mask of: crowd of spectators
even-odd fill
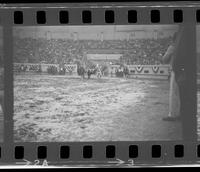
[[[19,38],[15,37],[14,40],[14,62],[22,63],[26,62],[31,63],[38,63],[42,62],[51,63],[72,63],[76,60],[81,60],[85,55],[88,51],[97,49],[102,50],[102,54],[104,53],[103,50],[111,50],[112,52],[119,51],[123,54],[123,59],[120,59],[127,64],[138,64],[142,65],[149,64],[163,64],[162,57],[166,51],[168,47],[171,42],[171,38],[147,39],[142,39],[120,40],[80,40],[58,39],[51,39],[39,38],[35,39],[31,38]]]

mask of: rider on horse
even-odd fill
[[[125,77],[126,79],[129,75],[129,70],[127,66],[125,64],[123,71]]]
[[[97,77],[100,78],[102,77],[101,65],[100,67],[98,63],[96,66],[97,73]]]

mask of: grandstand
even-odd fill
[[[81,60],[86,52],[93,52],[97,51],[101,54],[106,51],[117,53],[115,52],[120,52],[125,60],[125,64],[126,63],[130,65],[138,64],[143,65],[147,65],[162,64],[162,57],[171,42],[171,37],[173,33],[170,28],[163,30],[163,26],[157,29],[149,27],[144,27],[147,29],[137,26],[138,27],[128,26],[107,26],[106,29],[102,26],[84,27],[71,27],[73,26],[65,28],[65,30],[52,27],[50,28],[41,27],[38,29],[37,27],[21,28],[16,28],[14,34],[14,62],[20,63],[23,62],[38,63],[42,61],[46,61],[48,63],[69,63],[77,60]]]
[[[159,39],[157,40],[148,39],[144,40],[124,41],[117,40],[117,41],[103,41],[84,40],[76,41],[61,39],[54,39],[48,40],[41,38],[36,40],[32,38],[16,38],[14,42],[14,62],[22,63],[23,62],[31,62],[38,63],[42,61],[46,61],[48,63],[68,62],[72,61],[76,59],[81,59],[83,56],[85,51],[96,51],[97,49],[103,53],[103,51],[120,50],[123,56],[126,60],[126,64],[136,64],[145,65],[162,64],[162,57],[169,45],[171,40],[170,38]]]
[[[93,66],[98,63],[102,65],[113,73],[119,66],[115,65],[126,65],[130,66],[129,70],[130,74],[139,75],[139,76],[144,75],[152,78],[155,74],[165,78],[168,78],[169,73],[166,64],[163,63],[162,58],[168,47],[171,43],[173,33],[170,29],[168,35],[166,30],[162,31],[159,27],[156,33],[152,28],[147,29],[128,27],[110,26],[105,29],[104,27],[96,26],[93,28],[89,27],[78,29],[78,27],[68,28],[65,31],[63,30],[44,29],[44,27],[40,27],[40,29],[32,27],[24,30],[20,33],[20,28],[15,29],[14,36],[14,63],[18,64],[23,63],[34,65],[35,64],[42,64],[42,63],[60,66],[71,64],[78,65],[83,64],[87,66]],[[138,65],[144,65],[144,72],[140,72]],[[159,72],[156,71],[157,68],[159,68]],[[155,65],[159,65],[156,69]],[[110,66],[111,64],[116,66]]]

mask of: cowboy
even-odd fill
[[[0,62],[0,104],[3,112],[4,114],[4,71],[3,66]]]
[[[176,32],[173,37],[173,41],[171,45],[168,48],[164,56],[163,57],[163,61],[170,64],[170,69],[171,73],[170,78],[170,85],[169,102],[169,111],[168,116],[163,118],[164,121],[175,121],[180,119],[180,102],[179,87],[176,78],[176,72],[175,59],[177,58],[176,55],[176,50],[179,43],[180,37],[180,32],[178,36]]]
[[[83,80],[85,77],[85,69],[83,65],[79,65],[77,69],[77,71],[78,75],[82,77]]]
[[[118,70],[119,74],[118,72],[119,76],[119,77],[123,77],[124,72],[124,68],[123,65],[120,65],[119,69]]]
[[[128,67],[126,66],[124,66],[123,72],[126,79],[128,77],[129,73]]]
[[[100,68],[99,64],[96,65],[97,73],[97,77],[100,78],[102,77],[101,66]]]

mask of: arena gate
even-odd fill
[[[170,66],[168,65],[127,65],[129,72],[131,78],[138,78],[161,79],[168,79],[168,78],[170,74]],[[111,77],[112,76],[115,74],[116,69],[120,67],[120,65],[110,65],[109,72]]]
[[[46,73],[47,73],[47,69],[51,66],[53,66],[57,68],[59,71],[59,64],[44,64],[28,63],[14,63],[14,72],[15,72],[19,71],[17,70],[20,69],[21,66],[25,66],[26,67],[26,71],[24,72],[33,72],[38,70],[40,66],[41,68],[41,72]],[[66,70],[66,73],[75,74],[77,74],[77,65],[75,64],[65,64],[64,66]]]

